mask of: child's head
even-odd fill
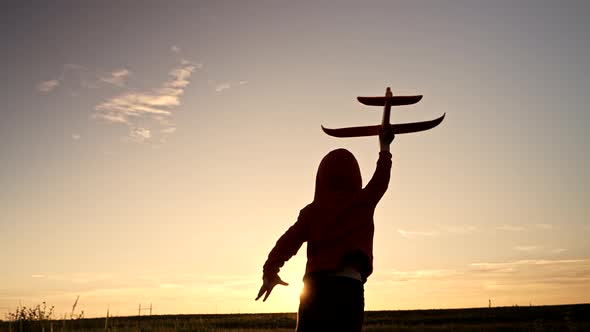
[[[328,193],[341,192],[358,192],[362,187],[362,180],[359,166],[357,161],[352,153],[345,149],[338,149],[330,152],[323,158],[318,168],[316,179],[315,200]]]

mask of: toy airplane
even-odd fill
[[[357,97],[358,101],[365,105],[372,106],[384,106],[382,125],[330,129],[322,126],[322,130],[328,135],[336,137],[357,137],[378,135],[381,127],[385,128],[392,127],[395,134],[400,134],[417,132],[431,129],[439,125],[445,117],[446,113],[436,119],[428,121],[410,123],[396,124],[390,124],[390,118],[391,106],[411,105],[417,103],[422,99],[422,95],[410,96],[393,96],[390,88],[387,87],[385,96],[381,97]]]

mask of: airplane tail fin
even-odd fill
[[[389,97],[390,105],[393,106],[409,105],[414,104],[418,102],[422,99],[423,95],[418,95],[414,96],[397,96]],[[387,99],[387,97],[381,96],[379,97],[357,97],[357,100],[361,103],[365,105],[372,106],[384,106]]]

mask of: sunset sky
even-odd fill
[[[37,1],[29,6],[17,1],[4,1],[0,13],[0,101],[0,319],[18,306],[48,302],[61,317],[80,295],[78,306],[88,317],[137,314],[137,306],[153,304],[154,314],[197,313],[296,312],[305,264],[305,245],[279,274],[290,286],[278,286],[265,303],[253,301],[261,284],[263,262],[279,236],[294,222],[300,210],[313,199],[315,174],[321,158],[331,150],[344,146],[357,156],[365,184],[372,174],[378,154],[378,138],[337,139],[325,135],[319,128],[379,124],[383,110],[358,104],[356,96],[383,95],[389,85],[395,94],[424,94],[419,104],[392,109],[392,122],[424,121],[448,114],[442,125],[428,132],[397,136],[392,145],[393,163],[390,187],[375,211],[374,272],[365,285],[366,310],[420,309],[487,306],[534,305],[590,302],[590,140],[586,124],[590,122],[590,2],[584,1],[266,1]]]

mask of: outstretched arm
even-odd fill
[[[394,135],[393,128],[391,127],[380,129],[379,133],[380,151],[376,169],[371,179],[365,188],[369,200],[375,204],[377,204],[386,191],[390,180],[391,162],[390,144],[394,139]]]
[[[304,221],[301,214],[300,214],[297,222],[286,231],[279,239],[269,254],[268,258],[263,267],[263,284],[256,298],[257,301],[262,295],[266,294],[263,300],[264,302],[268,297],[276,284],[287,285],[289,284],[283,281],[278,275],[279,270],[284,264],[288,260],[295,255],[303,243],[306,239]]]

